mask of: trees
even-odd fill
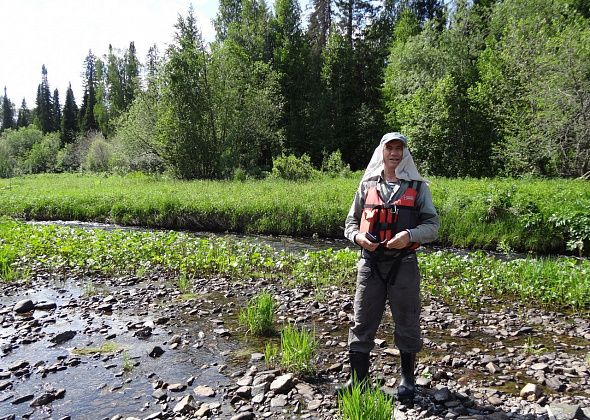
[[[479,108],[493,123],[495,131],[501,139],[492,155],[505,174],[531,174],[549,176],[579,176],[590,170],[590,143],[589,139],[590,127],[588,116],[590,97],[590,52],[588,48],[590,37],[590,25],[588,19],[578,14],[568,1],[545,2],[540,0],[530,1],[512,0],[499,4],[494,8],[490,21],[491,35],[478,62],[478,68],[481,78],[470,93]]]
[[[2,120],[1,131],[9,129],[15,128],[14,111],[14,104],[10,100],[7,95],[7,89],[5,85],[4,90],[4,95],[2,99]]]
[[[182,178],[210,178],[218,175],[220,150],[216,134],[208,75],[209,60],[202,37],[197,27],[192,5],[186,18],[179,16],[176,26],[175,42],[168,47],[168,61],[164,67],[164,76],[162,90],[162,99],[165,104],[165,109],[161,115],[158,122],[165,147],[165,157],[177,175]]]
[[[32,123],[32,117],[31,112],[28,108],[25,100],[24,97],[21,103],[21,106],[18,111],[18,114],[16,126],[18,128],[26,127]]]
[[[53,126],[51,132],[59,132],[61,127],[61,117],[62,119],[59,97],[59,93],[57,88],[53,91],[52,104],[52,120]]]
[[[38,85],[36,101],[36,110],[34,120],[37,126],[43,133],[47,133],[53,131],[54,127],[53,114],[53,105],[47,75],[48,73],[45,65],[42,65],[42,82]]]
[[[84,61],[84,79],[83,84],[84,92],[82,105],[80,109],[80,127],[83,132],[86,132],[99,129],[99,127],[94,114],[94,109],[97,102],[96,95],[96,90],[98,82],[96,71],[96,58],[90,49],[90,51]]]
[[[69,144],[73,143],[79,130],[78,117],[79,111],[75,101],[74,94],[71,87],[71,83],[70,83],[66,92],[66,97],[63,110],[63,115],[61,123],[61,133],[60,137],[62,144]]]

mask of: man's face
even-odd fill
[[[404,145],[400,140],[393,140],[386,143],[383,148],[383,158],[385,166],[389,168],[394,170],[398,166],[402,159],[403,155],[403,151]]]

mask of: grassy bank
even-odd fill
[[[246,281],[251,278],[265,278],[285,284],[303,284],[316,289],[316,298],[321,300],[327,284],[353,288],[358,251],[348,249],[336,251],[330,250],[297,254],[276,251],[268,247],[244,241],[226,240],[221,238],[197,239],[188,234],[176,232],[147,232],[72,228],[56,226],[28,225],[8,219],[0,219],[0,277],[10,280],[28,279],[31,267],[40,265],[56,273],[67,275],[67,271],[74,269],[89,270],[107,275],[134,274],[140,277],[163,270],[184,279],[184,283],[203,276],[227,276],[238,281]],[[583,311],[590,309],[590,260],[563,257],[554,259],[530,258],[505,262],[478,252],[459,257],[446,251],[421,255],[420,260],[424,290],[428,296],[436,296],[451,302],[461,301],[468,305],[479,306],[482,296],[516,299],[526,304],[544,305],[549,308],[572,308]]]
[[[300,183],[278,180],[248,181],[183,181],[158,179],[140,175],[102,177],[94,175],[65,174],[61,175],[43,175],[0,180],[0,214],[28,219],[93,221],[163,228],[309,236],[341,237],[345,218],[358,183],[358,174],[352,178],[322,179]],[[431,185],[435,204],[441,216],[440,243],[459,247],[525,251],[540,253],[560,253],[571,252],[590,255],[590,184],[585,181],[561,180],[521,180],[501,179],[479,180],[433,179]]]

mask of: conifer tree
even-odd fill
[[[84,61],[84,94],[82,106],[80,112],[80,126],[83,132],[87,132],[93,130],[98,130],[99,127],[94,114],[94,108],[96,104],[96,89],[97,85],[96,66],[96,58],[90,50]]]
[[[62,144],[68,144],[74,142],[79,129],[78,120],[78,109],[70,83],[67,90],[65,102],[63,110],[63,117],[61,123],[61,136]]]
[[[7,129],[11,129],[15,128],[14,113],[14,106],[7,96],[7,89],[5,85],[4,90],[4,94],[2,102],[2,122],[1,131]]]
[[[216,39],[219,41],[224,41],[228,35],[230,27],[233,23],[238,23],[241,21],[242,7],[242,0],[220,0],[219,5],[218,12],[213,22],[216,33]]]
[[[106,70],[106,83],[108,91],[108,105],[111,117],[115,118],[121,114],[125,109],[126,106],[125,101],[125,96],[123,84],[124,84],[124,79],[121,59],[117,56],[113,50],[112,45],[109,45],[109,50],[106,62],[107,69]]]
[[[47,133],[53,131],[54,127],[53,118],[53,108],[51,94],[48,81],[46,65],[42,65],[42,80],[37,89],[36,105],[35,122],[38,127],[43,133]]]
[[[122,85],[124,98],[123,110],[127,110],[130,106],[139,88],[139,77],[140,65],[136,53],[134,42],[131,42],[129,48],[124,57],[123,81]]]
[[[61,125],[61,117],[62,119],[59,97],[59,93],[57,88],[53,91],[52,106],[52,117],[53,127],[52,132],[59,132]]]
[[[17,128],[26,127],[32,123],[31,111],[28,109],[25,98],[23,98],[20,109],[18,110],[18,114],[16,126]]]
[[[326,45],[329,33],[332,23],[332,0],[313,0],[312,5],[312,12],[309,19],[308,32],[308,36],[312,43],[316,54],[320,53]]]

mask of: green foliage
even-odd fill
[[[197,239],[190,235],[178,232],[153,232],[89,229],[78,229],[54,226],[29,225],[2,218],[0,222],[0,257],[3,267],[22,272],[33,262],[50,270],[60,267],[89,270],[107,275],[134,274],[140,266],[145,270],[161,270],[174,273],[181,272],[191,276],[226,276],[244,281],[262,277],[303,284],[302,280],[312,277],[320,270],[325,278],[334,280],[325,283],[324,288],[328,285],[354,284],[354,275],[358,252],[351,250],[328,251],[300,254],[278,252],[270,247],[244,241],[226,240],[221,238]],[[590,264],[589,260],[564,257],[554,258],[529,258],[506,261],[477,252],[459,256],[444,251],[420,254],[419,263],[423,279],[422,286],[429,295],[456,303],[458,298],[467,305],[479,306],[482,296],[502,298],[511,297],[525,304],[544,305],[549,308],[568,307],[584,311],[590,304]],[[294,346],[300,349],[313,348],[313,338],[302,333],[304,337],[293,338]],[[304,263],[310,259],[316,262],[311,266]],[[293,360],[297,360],[299,350],[294,351]],[[343,271],[350,274],[348,278],[342,279]],[[308,350],[301,350],[302,354],[310,354]],[[324,259],[329,261],[322,266]]]
[[[267,292],[263,292],[248,301],[246,308],[242,309],[239,314],[239,321],[240,325],[246,326],[249,333],[263,336],[272,334],[274,330],[273,322],[275,302],[271,294]]]
[[[368,388],[363,384],[356,382],[350,390],[339,395],[338,402],[338,408],[340,415],[343,420],[362,420],[366,419],[383,420],[387,420],[391,419],[393,408],[393,404],[392,399],[377,388]]]
[[[304,154],[299,158],[293,155],[287,155],[283,154],[273,160],[272,177],[295,181],[304,180],[308,180],[312,178],[315,171],[311,162],[310,157],[306,154]]]
[[[277,367],[279,360],[278,356],[279,352],[279,347],[275,344],[270,342],[266,344],[264,354],[265,363],[269,369],[273,369]]]
[[[347,176],[351,173],[349,165],[345,163],[342,159],[342,153],[338,150],[328,155],[327,153],[324,154],[324,158],[322,162],[321,169],[322,172],[330,175],[331,176]]]
[[[211,178],[217,175],[219,170],[219,146],[216,136],[211,98],[212,98],[208,73],[209,58],[191,6],[185,19],[180,15],[176,26],[175,42],[168,47],[168,60],[164,68],[164,83],[162,87],[162,98],[165,107],[158,120],[158,131],[165,149],[166,160],[177,176],[184,179],[201,178]]]
[[[315,332],[311,332],[305,329],[300,329],[291,325],[286,325],[281,332],[281,366],[288,371],[299,374],[311,374],[315,372],[314,358],[315,358],[318,345]]]
[[[109,171],[109,163],[112,156],[112,146],[105,140],[97,136],[94,139],[90,145],[87,153],[82,164],[82,169],[94,172],[105,172]]]
[[[43,139],[32,146],[23,163],[23,172],[33,174],[47,172],[54,172],[56,168],[56,159],[60,145],[59,133],[50,133],[41,138]]]

